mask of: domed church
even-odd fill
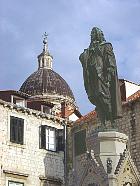
[[[32,186],[37,185],[46,186],[44,185],[53,186],[51,185],[60,186],[64,185],[66,178],[66,168],[67,160],[66,156],[67,150],[66,151],[67,132],[74,121],[81,117],[81,115],[77,107],[73,93],[66,81],[57,73],[52,68],[53,58],[49,52],[48,47],[47,37],[46,33],[43,42],[43,50],[38,57],[38,70],[30,75],[21,86],[19,91],[13,90],[1,90],[0,93],[0,148],[1,166],[0,185],[13,186]]]
[[[33,97],[39,97],[42,99],[52,99],[52,102],[59,101],[57,100],[66,101],[66,100],[69,101],[72,103],[75,101],[74,96],[69,86],[65,80],[57,73],[52,69],[52,62],[53,58],[49,52],[48,49],[47,37],[45,37],[43,41],[44,45],[43,51],[42,52],[38,57],[38,70],[29,76],[26,80],[22,85],[20,89],[20,91],[28,94],[32,96]]]
[[[30,96],[27,100],[27,106],[30,108],[39,110],[42,109],[46,112],[52,113],[62,117],[70,117],[70,119],[74,120],[78,119],[81,115],[78,110],[76,104],[74,96],[72,91],[66,81],[57,73],[53,70],[52,66],[53,62],[53,58],[48,49],[48,47],[47,34],[43,35],[45,36],[43,42],[43,50],[39,56],[38,54],[38,70],[31,74],[25,81],[22,85],[19,91],[28,95]],[[43,102],[45,104],[42,106]]]

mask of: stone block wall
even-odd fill
[[[38,186],[53,185],[57,186],[58,185],[62,185],[60,181],[63,181],[64,171],[63,159],[64,157],[63,152],[53,152],[42,149],[39,148],[39,126],[46,125],[54,127],[59,129],[62,128],[61,123],[54,121],[31,114],[24,112],[18,111],[12,108],[9,108],[3,105],[0,105],[0,186],[8,186],[8,180],[11,180],[25,183],[25,186]],[[10,116],[18,117],[24,119],[24,144],[22,145],[10,142]]]
[[[123,104],[123,116],[120,120],[119,118],[116,123],[118,128],[118,131],[123,133],[127,135],[129,139],[128,142],[127,146],[130,151],[132,159],[138,170],[140,173],[140,100],[134,101],[129,103]],[[92,136],[95,130],[100,124],[100,122],[96,115],[95,115],[93,111],[90,115],[90,113],[84,117],[74,123],[74,126],[71,131],[71,136],[70,140],[73,141],[73,137],[74,133],[83,129],[86,129],[86,142],[88,149],[92,149],[91,145],[91,141],[89,140],[90,136]],[[84,173],[85,167],[83,157],[85,157],[85,154],[81,154],[81,156],[75,157],[73,151],[74,153],[74,148],[71,142],[71,147],[69,147],[70,150],[71,160],[73,160],[73,165],[71,170],[69,174],[69,181],[71,184],[73,179],[74,181],[74,173],[77,177],[77,180],[81,178]],[[96,144],[96,141],[94,141],[94,144]],[[75,169],[76,166],[76,171]]]
[[[119,129],[119,131],[124,133],[129,137],[128,146],[129,149],[133,160],[139,172],[140,172],[140,102],[138,101],[134,102],[130,104],[127,104],[123,106],[123,118],[119,120],[118,120],[117,124]]]

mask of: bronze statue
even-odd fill
[[[96,105],[96,109],[102,124],[104,126],[106,121],[111,121],[112,125],[114,124],[114,120],[120,117],[121,117],[121,102],[119,84],[118,79],[116,62],[115,57],[113,51],[112,44],[107,42],[106,41],[104,37],[103,33],[99,28],[95,27],[94,27],[91,32],[91,42],[89,46],[89,48],[85,49],[83,53],[81,54],[79,58],[82,64],[83,69],[84,83],[88,98],[92,104]]]

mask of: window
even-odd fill
[[[25,101],[20,99],[17,99],[16,101],[16,105],[20,106],[25,107]]]
[[[56,145],[57,143],[56,149],[57,147],[57,151],[64,151],[64,130],[63,129],[59,129],[58,131],[57,129],[57,135],[56,140],[57,138],[57,142]]]
[[[51,114],[51,108],[49,106],[41,105],[41,110],[42,112],[47,114]]]
[[[25,101],[26,103],[25,99],[15,96],[12,95],[11,98],[11,102],[19,106],[24,107],[25,107]]]
[[[21,144],[23,144],[24,128],[24,121],[23,119],[12,116],[10,118],[10,141],[14,143]]]
[[[63,133],[62,130],[59,130],[52,127],[49,127],[44,125],[40,127],[40,148],[41,148],[52,151],[62,151],[64,146],[63,143],[63,138],[62,140],[63,136],[62,138]]]
[[[74,142],[75,152],[75,156],[77,156],[82,154],[86,152],[86,130],[85,129],[80,131],[79,131],[74,134]]]
[[[41,135],[40,133],[41,137],[41,148],[48,149],[46,150],[56,151],[56,133],[55,128],[45,126],[41,126]]]
[[[53,128],[46,128],[46,149],[54,151],[56,151],[56,142],[55,133],[55,129]]]
[[[24,186],[24,183],[11,181],[8,181],[8,186]]]

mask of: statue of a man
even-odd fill
[[[85,49],[83,53],[81,54],[79,58],[82,64],[83,69],[84,83],[87,94],[89,99],[92,104],[96,105],[96,109],[102,124],[105,125],[105,121],[111,121],[112,125],[113,125],[115,119],[121,117],[121,101],[119,84],[118,79],[116,62],[111,43],[106,42],[102,31],[98,28],[94,27],[91,32],[91,42],[88,49]]]

